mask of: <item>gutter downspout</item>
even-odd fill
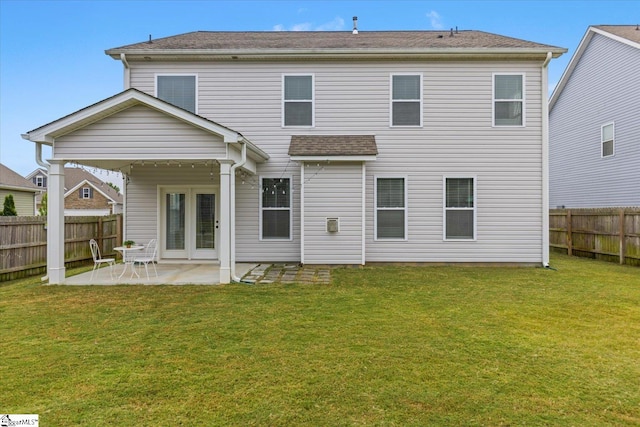
[[[230,219],[230,264],[230,274],[232,282],[240,282],[241,278],[237,277],[236,274],[235,262],[236,256],[235,254],[236,250],[235,246],[236,242],[235,222],[236,208],[236,179],[235,172],[237,168],[241,167],[246,163],[247,157],[247,151],[246,142],[243,137],[239,142],[240,142],[242,146],[240,162],[233,164],[230,169]]]
[[[47,170],[47,177],[49,173],[49,164],[42,159],[42,143],[40,143],[36,142],[36,163]],[[41,281],[48,281],[49,278],[48,273],[48,268],[47,270],[47,274],[41,278]],[[47,241],[49,241],[48,238],[48,230],[47,233]]]
[[[130,68],[129,64],[126,59],[126,55],[123,53],[120,54],[120,59],[122,62],[124,66],[124,80],[123,85],[125,90],[130,88],[130,83],[129,85],[130,79]]]
[[[541,100],[542,106],[542,198],[542,263],[544,268],[549,268],[549,246],[550,242],[549,233],[549,108],[548,85],[548,70],[547,66],[552,58],[552,52],[548,52],[545,60],[542,65],[542,86],[541,90],[542,94]]]

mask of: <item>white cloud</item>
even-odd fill
[[[431,26],[434,29],[442,29],[443,25],[441,16],[437,12],[433,10],[426,14],[427,19],[428,18],[429,18]]]
[[[288,28],[281,24],[273,25],[273,31],[339,31],[344,29],[345,22],[341,17],[337,17],[331,21],[318,25],[308,22],[294,24],[289,27]]]
[[[331,21],[321,25],[317,27],[316,28],[317,31],[336,31],[343,30],[345,22],[343,21],[345,20],[340,17],[336,17],[335,19]]]

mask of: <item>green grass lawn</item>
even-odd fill
[[[518,425],[591,426],[640,424],[640,268],[554,255],[551,262],[557,271],[538,268],[404,267],[394,266],[334,269],[330,285],[118,286],[44,286],[37,278],[0,285],[0,413],[39,413],[41,426],[159,425],[420,425]]]

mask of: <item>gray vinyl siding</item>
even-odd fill
[[[147,107],[138,105],[129,108],[69,134],[56,139],[56,156],[61,158],[78,159],[167,159],[209,159],[226,157],[226,146],[219,137]]]
[[[33,192],[25,192],[13,190],[0,189],[0,209],[1,211],[5,199],[7,195],[12,194],[13,196],[15,206],[18,216],[35,216],[35,198]]]
[[[550,207],[564,206],[568,207],[595,207],[640,206],[640,50],[596,33],[586,48],[550,114]],[[615,134],[615,155],[603,159],[601,155],[601,125],[614,122]]]
[[[197,73],[199,114],[241,133],[270,155],[270,160],[258,166],[258,176],[248,176],[237,188],[237,261],[300,261],[300,183],[299,164],[290,161],[287,152],[292,134],[375,134],[379,153],[377,160],[367,163],[366,190],[366,261],[467,262],[540,262],[542,258],[542,152],[541,62],[400,62],[386,63],[366,62],[336,63],[327,61],[318,63],[301,62],[281,63],[218,62],[214,65],[204,62],[159,64],[131,63],[131,86],[153,95],[155,73]],[[477,242],[443,242],[442,179],[444,175],[476,176],[478,185]],[[373,176],[378,175],[399,175],[408,177],[408,239],[404,241],[373,241]],[[293,240],[285,242],[259,241],[259,175],[276,176],[280,174],[293,176]],[[420,73],[423,77],[423,126],[419,128],[393,128],[389,127],[390,101],[390,76],[394,73]],[[525,73],[525,101],[526,128],[492,127],[492,78],[495,73]],[[315,83],[315,128],[282,128],[282,74],[313,74]],[[327,205],[336,204],[334,197],[326,197]]]
[[[362,264],[362,164],[360,163],[323,164],[319,166],[312,162],[305,169],[304,196],[304,262],[308,264]],[[328,217],[339,219],[339,232],[326,232],[326,221]]]

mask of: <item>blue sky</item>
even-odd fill
[[[453,28],[479,30],[567,48],[569,52],[550,64],[549,75],[550,85],[556,84],[589,25],[614,24],[637,24],[640,19],[640,1],[479,1],[204,1],[120,1],[94,0],[58,1],[0,0],[0,162],[24,176],[36,168],[34,144],[21,139],[21,134],[115,94],[123,90],[122,65],[104,54],[106,49],[147,40],[149,36],[159,38],[198,30],[217,31],[243,31],[352,30],[352,16],[358,16],[358,30],[428,30]]]

